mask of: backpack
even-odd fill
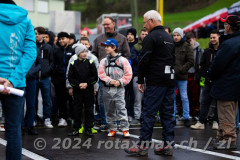
[[[121,60],[119,66],[118,64],[117,66],[116,61],[122,56],[118,54],[112,61],[110,58],[110,56],[107,56],[105,62],[105,71],[106,75],[110,77],[109,70],[112,66],[113,68],[115,67],[119,68],[124,71],[123,65],[122,65]],[[115,87],[112,85],[108,85],[103,81],[101,82],[103,82],[105,87]]]

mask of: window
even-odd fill
[[[38,3],[38,12],[43,13],[48,13],[49,11],[49,6],[48,8],[49,3],[48,5],[49,2],[47,1],[39,0]]]
[[[34,0],[23,0],[23,8],[24,8],[28,11],[34,11]]]

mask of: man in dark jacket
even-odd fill
[[[176,57],[175,66],[176,78],[175,91],[178,87],[178,91],[180,92],[181,100],[182,100],[183,114],[184,125],[187,127],[190,127],[189,114],[189,102],[187,92],[187,87],[188,71],[194,64],[193,48],[191,47],[189,43],[186,42],[184,37],[183,36],[183,30],[180,28],[175,28],[173,32],[173,38],[175,42],[175,51]],[[176,95],[174,99],[175,101],[174,106],[175,110],[174,115],[175,117],[176,109]]]
[[[67,115],[67,101],[69,98],[68,91],[66,87],[66,72],[69,61],[69,60],[73,54],[74,51],[73,51],[72,47],[68,45],[69,39],[69,34],[65,32],[61,32],[59,33],[58,34],[58,39],[60,46],[59,48],[55,50],[54,55],[54,66],[53,79],[53,83],[55,88],[57,101],[57,105],[59,108],[59,117],[60,119],[58,125],[59,127],[63,127],[67,126],[66,118],[67,119],[68,118]],[[53,113],[54,115],[55,117],[57,113]]]
[[[212,87],[212,82],[208,79],[210,78],[206,77],[208,70],[216,55],[219,45],[219,41],[220,33],[217,31],[212,31],[210,35],[210,41],[209,48],[205,49],[205,50],[201,59],[200,65],[201,79],[200,84],[201,88],[200,101],[200,111],[199,120],[195,125],[191,125],[191,129],[204,129],[205,127],[205,123],[207,122],[208,114],[210,107],[211,104],[215,106],[216,107],[212,107],[214,116],[213,117],[213,124],[212,129],[218,129],[217,116],[216,100],[211,97],[210,95],[210,91]]]
[[[217,99],[217,104],[219,124],[219,128],[217,134],[216,140],[213,144],[214,148],[219,149],[232,149],[237,148],[236,143],[237,139],[236,130],[235,120],[237,112],[238,105],[238,101],[240,98],[240,53],[240,35],[238,21],[238,17],[234,15],[230,15],[225,19],[220,20],[224,23],[225,32],[228,34],[225,36],[220,36],[220,45],[215,59],[210,67],[208,74],[209,78],[213,81],[213,86],[210,93],[213,98]]]
[[[163,144],[161,147],[155,149],[155,154],[166,155],[172,155],[174,142],[174,87],[175,83],[174,72],[174,42],[171,36],[166,32],[161,24],[161,17],[159,13],[154,10],[150,10],[144,14],[144,23],[143,27],[147,29],[149,33],[144,39],[139,63],[138,82],[138,88],[140,92],[145,92],[144,97],[144,105],[142,113],[142,122],[138,146],[134,146],[130,148],[125,150],[128,154],[148,155],[148,149],[150,143],[153,131],[153,127],[155,122],[155,117],[160,110],[161,121],[163,126],[162,136]],[[146,83],[146,89],[145,91],[144,84],[144,80]]]
[[[51,73],[53,69],[53,50],[52,46],[44,42],[43,37],[43,36],[45,33],[45,29],[42,27],[36,27],[35,30],[35,34],[36,38],[37,46],[40,51],[42,62],[41,66],[42,66],[38,76],[37,85],[37,97],[35,98],[38,98],[38,92],[40,88],[43,102],[43,113],[44,127],[49,128],[53,128],[53,127],[50,120],[51,108],[51,102],[50,98],[51,90],[51,84],[50,79]],[[37,99],[36,102],[38,102]]]
[[[26,103],[26,113],[25,117],[27,121],[27,123],[26,125],[28,129],[28,134],[31,135],[38,135],[38,132],[35,130],[34,123],[36,116],[36,109],[35,105],[37,88],[37,80],[39,72],[41,69],[41,60],[42,62],[40,51],[37,47],[37,58],[34,64],[33,64],[26,77],[26,89],[25,93]],[[24,131],[24,124],[25,120],[24,119],[24,114],[22,117],[22,132],[25,132]],[[23,107],[24,109],[24,105],[23,103]],[[25,133],[21,133],[23,134]]]

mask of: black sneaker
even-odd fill
[[[68,136],[75,136],[79,135],[79,134],[78,130],[74,129],[68,133]]]
[[[127,149],[124,149],[125,152],[132,155],[147,156],[148,154],[148,148],[144,148],[144,147],[137,145],[139,146],[133,146]]]
[[[93,136],[93,134],[91,128],[90,129],[88,128],[86,129],[85,130],[85,134],[88,136]]]
[[[184,120],[184,124],[186,127],[190,127],[190,123],[189,119],[185,119],[187,120]]]
[[[38,135],[38,134],[37,130],[33,127],[32,127],[28,129],[28,135]]]
[[[165,155],[172,156],[173,154],[173,147],[172,146],[168,146],[166,147],[160,148],[156,148],[154,151],[155,154],[160,155]]]

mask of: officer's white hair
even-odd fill
[[[161,15],[159,14],[160,13],[155,10],[151,10],[149,11],[144,14],[144,18],[148,19],[146,20],[153,19],[157,21],[160,21],[161,23]]]

